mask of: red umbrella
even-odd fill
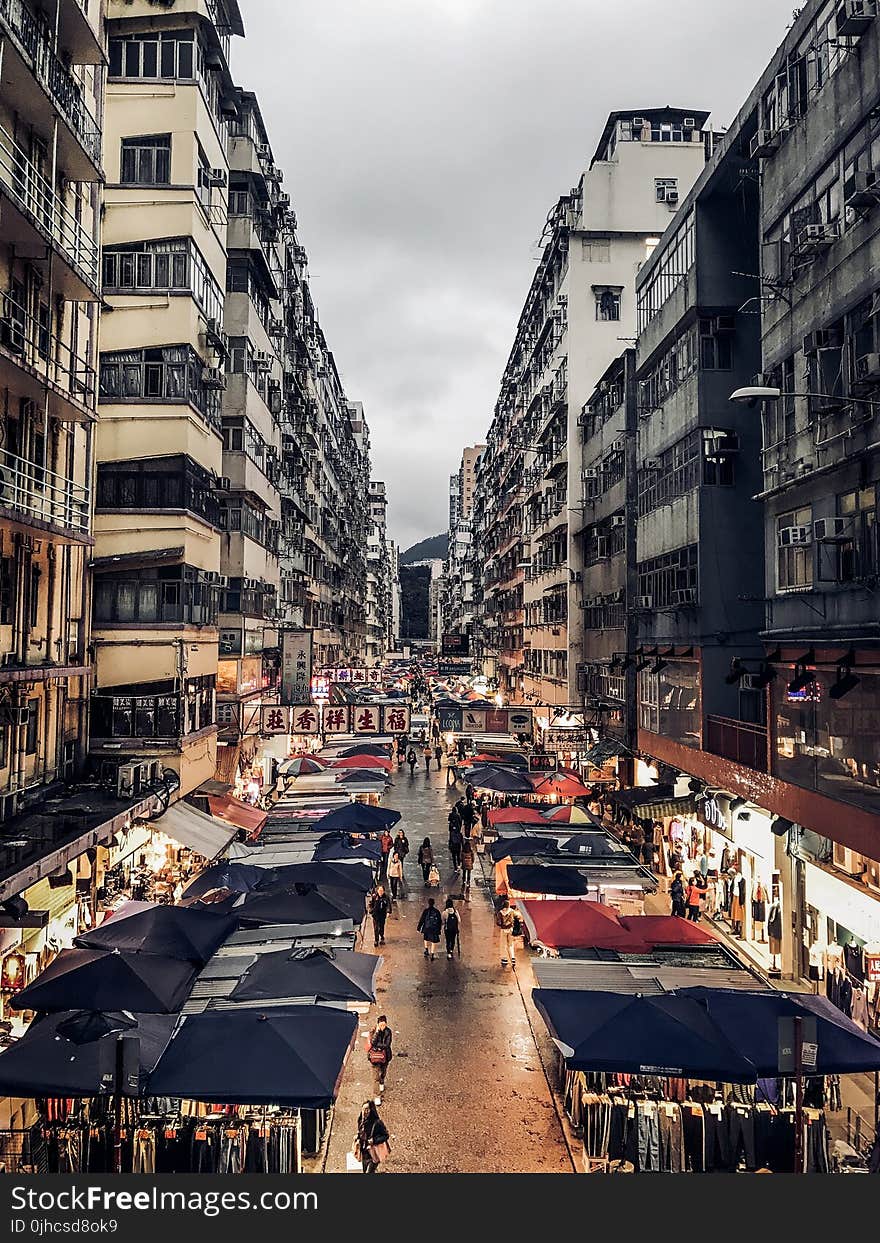
[[[390,759],[368,754],[360,754],[346,757],[336,760],[331,767],[338,768],[376,768],[380,767],[390,772],[393,768],[393,764]]]
[[[538,824],[546,824],[545,819],[537,808],[530,806],[513,806],[508,808],[490,810],[488,814],[488,821],[490,825],[513,823]]]
[[[544,900],[523,899],[518,904],[524,915],[532,942],[538,942],[550,948],[591,948],[616,950],[622,952],[643,953],[650,947],[636,934],[623,926],[615,910],[607,905],[589,900],[570,899]]]
[[[554,795],[567,798],[588,797],[591,793],[579,780],[556,773],[545,776],[537,776],[534,780],[535,793],[544,796]]]
[[[620,924],[635,936],[655,946],[684,944],[701,945],[716,943],[717,939],[708,929],[678,916],[663,915],[620,916]]]

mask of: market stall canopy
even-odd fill
[[[271,877],[261,889],[276,884],[288,885],[305,884],[355,890],[365,895],[373,886],[373,878],[371,868],[365,863],[349,864],[326,862],[281,865],[273,870]]]
[[[319,844],[315,849],[313,857],[314,862],[330,861],[377,862],[383,857],[381,845],[378,841],[370,840],[364,840],[348,846],[342,843],[327,842]]]
[[[365,912],[363,900],[359,901],[359,918],[354,919],[351,913],[335,902],[313,890],[302,894],[293,886],[272,886],[267,889],[247,894],[235,909],[235,914],[243,924],[293,924],[300,925],[334,923],[344,925],[354,922],[359,923]]]
[[[286,949],[260,955],[231,993],[230,1000],[238,1002],[297,997],[314,997],[320,1002],[340,1001],[375,1002],[375,976],[382,961],[381,957],[345,950],[290,951]]]
[[[91,1097],[113,1090],[116,1035],[129,1036],[139,1039],[141,1089],[168,1044],[178,1019],[178,1015],[136,1014],[126,1016],[132,1023],[124,1030],[116,1026],[113,1015],[106,1016],[110,1027],[100,1014],[95,1015],[96,1039],[81,1040],[80,1011],[68,1011],[44,1016],[34,1021],[21,1039],[0,1054],[0,1091],[4,1096],[27,1097]],[[75,1039],[64,1036],[64,1029],[71,1031]],[[108,1057],[106,1041],[111,1047]],[[109,1082],[106,1078],[110,1066]]]
[[[598,830],[593,832],[585,832],[572,835],[559,847],[563,853],[595,858],[630,855],[628,851],[610,840],[607,833]]]
[[[578,990],[533,989],[532,998],[570,1069],[629,1074],[662,1075],[748,1083],[756,1080],[755,1068],[708,1015],[705,1008],[690,997],[676,993],[648,996]],[[732,995],[742,998],[750,995],[738,992]],[[776,1048],[775,1025],[772,1039]]]
[[[620,923],[640,939],[653,946],[692,945],[704,945],[717,943],[717,939],[712,932],[698,924],[678,916],[638,915],[636,916],[620,916]]]
[[[594,947],[633,953],[644,952],[649,946],[632,931],[623,926],[614,908],[595,901],[564,901],[523,900],[519,903],[532,943],[555,949],[566,947]]]
[[[386,756],[381,756],[365,752],[355,752],[333,761],[331,768],[350,768],[381,769],[389,773],[393,767],[392,761]]]
[[[545,839],[523,836],[521,837],[502,837],[488,847],[488,852],[495,863],[504,858],[511,858],[523,855],[533,856],[540,855],[555,855],[559,853],[558,843],[553,839]]]
[[[358,1030],[358,1014],[324,1006],[295,1006],[261,1011],[248,1008],[224,1009],[185,1017],[148,1082],[151,1095],[236,1104],[271,1104],[293,1108],[327,1109],[335,1102],[342,1072]]]
[[[687,813],[694,810],[695,802],[693,793],[677,798],[673,796],[673,787],[656,785],[651,787],[639,787],[631,789],[610,791],[608,796],[617,808],[628,812],[637,819],[662,819],[667,816]]]
[[[378,769],[368,768],[349,768],[336,775],[336,783],[348,785],[363,784],[377,787],[383,783],[387,784],[390,780],[387,772],[382,768]]]
[[[483,752],[474,756],[470,762],[473,766],[485,764],[528,769],[528,758],[519,752],[499,753],[487,753]]]
[[[483,766],[470,769],[463,773],[464,779],[476,789],[482,789],[494,792],[516,794],[533,792],[533,785],[526,775],[519,772],[498,767]]]
[[[176,1013],[188,995],[196,974],[193,964],[164,956],[141,953],[127,953],[112,949],[64,949],[36,979],[12,999],[13,1008],[53,1012],[83,1008],[98,1010],[124,1010],[141,1013]]]
[[[588,882],[579,871],[571,867],[520,865],[510,865],[507,870],[507,876],[510,889],[522,893],[539,893],[575,897],[588,894]]]
[[[339,752],[340,758],[349,758],[354,756],[363,755],[373,756],[383,758],[387,760],[389,755],[389,749],[388,745],[382,744],[376,744],[365,743],[350,746]]]
[[[265,882],[269,879],[266,868],[254,865],[233,863],[219,863],[200,873],[187,887],[183,896],[187,899],[202,898],[205,894],[218,890],[225,889],[235,893],[245,893]]]
[[[589,797],[591,792],[583,785],[579,779],[560,773],[555,773],[544,776],[534,775],[532,779],[535,794],[545,797],[552,796],[570,798]]]
[[[238,827],[204,814],[184,802],[179,802],[169,807],[152,825],[155,829],[209,860],[213,860],[224,853],[237,834]]]
[[[594,819],[585,808],[573,805],[562,805],[553,808],[543,813],[544,819],[553,824],[583,824],[594,823]]]
[[[540,826],[546,825],[546,820],[539,809],[535,807],[525,805],[494,809],[488,811],[488,822],[490,826],[494,826],[506,824],[534,824]]]
[[[279,764],[278,775],[282,777],[289,777],[293,778],[305,775],[311,775],[324,771],[325,761],[321,761],[311,756],[298,756],[284,760]]]
[[[237,928],[237,921],[231,917],[196,909],[156,904],[146,909],[112,917],[97,927],[76,938],[75,944],[81,948],[116,949],[135,953],[144,952],[203,965]]]
[[[374,807],[367,804],[351,803],[335,809],[316,821],[313,827],[321,831],[338,830],[377,832],[384,828],[390,828],[397,824],[401,818],[401,813],[388,808]]]
[[[221,797],[209,796],[208,800],[212,817],[223,821],[233,826],[237,829],[244,829],[252,840],[259,835],[267,818],[267,812],[229,796]]]

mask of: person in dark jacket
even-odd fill
[[[392,907],[391,901],[385,890],[384,886],[379,884],[370,896],[368,909],[372,919],[374,930],[374,948],[385,944],[385,926],[388,915],[391,911]]]
[[[450,823],[448,843],[454,870],[458,871],[461,865],[461,859],[463,840],[462,830],[458,822]]]
[[[394,840],[393,846],[402,861],[405,861],[410,849],[408,839],[403,830],[399,830]]]
[[[461,816],[463,828],[463,833],[465,837],[470,837],[478,819],[478,813],[475,804],[469,801],[460,801],[458,805]]]
[[[371,1033],[369,1039],[368,1055],[377,1075],[379,1092],[384,1091],[387,1070],[393,1055],[392,1050],[393,1037],[385,1015],[379,1015],[375,1029]],[[380,1063],[377,1059],[379,1054],[383,1055],[383,1059]]]
[[[406,757],[410,770],[411,776],[414,775],[414,771],[417,761],[415,750],[411,746]]]
[[[357,1128],[357,1145],[364,1173],[376,1173],[379,1165],[387,1154],[390,1137],[387,1128],[381,1118],[373,1100],[364,1103],[358,1119]]]
[[[474,850],[472,842],[470,838],[465,838],[462,844],[461,857],[462,885],[462,894],[465,899],[469,899],[470,893],[472,872],[474,864]]]
[[[441,931],[443,923],[441,913],[436,907],[434,899],[429,897],[428,903],[421,915],[416,928],[422,933],[424,944],[424,957],[433,961],[435,957],[435,949],[440,940]]]
[[[446,901],[444,910],[441,915],[442,925],[446,943],[447,959],[452,960],[457,943],[459,946],[460,923],[458,914],[454,906],[453,900],[450,896]]]
[[[430,839],[426,837],[419,849],[417,859],[422,870],[425,887],[429,882],[429,874],[434,861],[433,851],[431,846]]]
[[[442,764],[443,749],[438,740],[434,748],[434,751],[438,772],[441,770]]]
[[[686,917],[685,888],[682,873],[677,871],[670,886],[671,914],[677,916]]]

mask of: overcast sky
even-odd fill
[[[590,159],[608,111],[669,105],[711,111],[716,128],[730,123],[791,22],[792,0],[429,0],[240,0],[248,38],[236,41],[234,69],[239,85],[256,90],[299,222],[299,235],[309,254],[312,291],[349,398],[363,400],[372,435],[374,476],[388,483],[390,534],[404,547],[447,526],[448,476],[459,464],[462,446],[484,440],[521,307],[535,267],[537,241],[549,207],[575,183]]]

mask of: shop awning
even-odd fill
[[[665,817],[692,812],[695,807],[695,796],[691,794],[675,798],[671,786],[654,786],[614,791],[608,796],[618,809],[628,811],[635,817],[641,819],[651,818],[660,820]]]
[[[267,813],[229,796],[219,796],[209,795],[208,800],[212,817],[224,821],[238,829],[246,830],[251,841],[258,837],[267,819]]]
[[[171,806],[153,825],[156,829],[209,860],[213,860],[223,853],[237,834],[237,826],[229,825],[199,811],[185,803],[178,803]]]
[[[223,784],[227,790],[231,788],[235,781],[238,771],[239,753],[240,749],[238,744],[219,744],[217,748],[217,758],[215,768],[215,777],[217,782]]]
[[[601,739],[586,751],[583,757],[587,763],[596,766],[600,766],[608,761],[626,753],[627,749],[623,743],[611,737]]]

